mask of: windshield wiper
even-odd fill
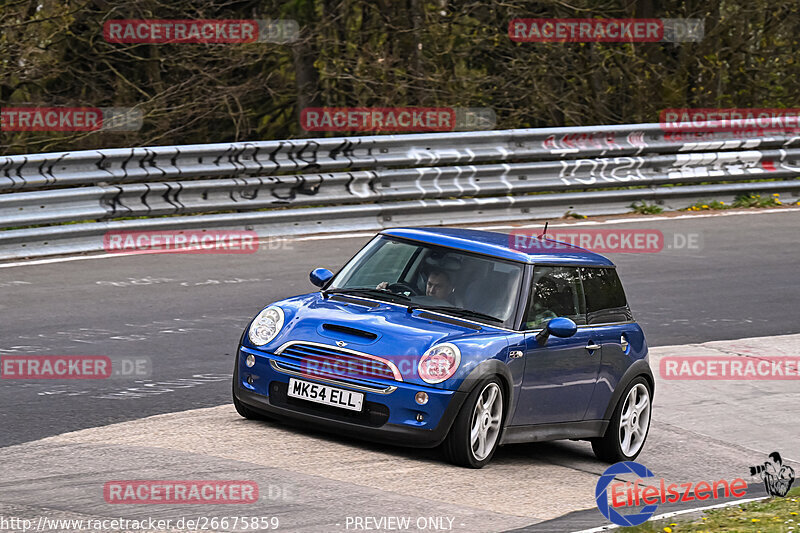
[[[400,303],[405,305],[408,302],[410,302],[410,298],[401,294],[397,294],[387,290],[371,288],[340,288],[338,289],[334,289],[322,291],[323,295],[332,294],[349,294],[364,295],[383,298],[387,298],[394,303]]]
[[[434,311],[448,313],[462,317],[476,318],[500,324],[506,321],[493,316],[475,311],[451,306],[434,306],[422,304],[413,304],[410,297],[383,289],[367,288],[339,288],[322,291],[323,295],[334,294],[352,294],[376,297],[379,299],[387,299],[392,302],[407,305],[409,313],[416,309]]]
[[[505,321],[493,316],[475,311],[451,306],[431,306],[414,304],[416,305],[409,306],[409,311],[416,309],[420,309],[454,314],[458,316],[476,318],[498,323],[504,323]]]

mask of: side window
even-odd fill
[[[552,318],[561,317],[570,318],[578,324],[586,324],[583,290],[577,268],[569,267],[543,266],[535,266],[525,321],[524,329],[538,329],[542,327]]]
[[[588,324],[595,324],[621,322],[626,322],[632,320],[632,315],[628,306],[623,288],[615,269],[611,268],[600,268],[584,267],[581,271],[585,293]]]

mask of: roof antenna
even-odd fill
[[[544,227],[543,232],[539,235],[539,239],[543,239],[545,236],[548,226],[548,221],[546,221]]]

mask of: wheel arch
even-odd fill
[[[610,420],[619,401],[623,393],[635,378],[642,377],[646,380],[650,388],[651,402],[653,401],[655,390],[655,382],[654,377],[648,363],[643,359],[639,359],[630,366],[619,381],[613,393],[603,416],[603,420]]]
[[[514,406],[514,398],[513,377],[507,365],[498,359],[491,359],[482,362],[474,369],[470,373],[463,381],[457,390],[469,394],[477,385],[481,381],[490,377],[497,377],[502,387],[505,394],[503,429],[512,418]]]

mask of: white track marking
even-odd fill
[[[31,266],[35,265],[66,262],[93,259],[108,259],[118,257],[123,257],[133,255],[144,255],[140,252],[136,252],[132,253],[118,253],[106,255],[102,254],[87,256],[81,256],[63,257],[47,259],[43,259],[6,263],[0,264],[0,268],[7,268],[19,266]]]
[[[730,216],[753,215],[798,212],[800,208],[780,208],[776,209],[761,209],[757,211],[726,212],[702,214],[689,214],[670,217],[660,216],[654,216],[617,219],[602,221],[590,221],[554,224],[549,224],[548,227],[567,227],[589,225],[608,225],[635,222],[644,222],[693,218],[705,218]],[[0,269],[21,266],[30,266],[83,260],[116,258],[137,255],[147,255],[142,252],[127,253],[101,254],[83,256],[63,257],[4,263],[0,264]],[[377,231],[354,233],[343,233],[297,237],[289,235],[268,237],[260,240],[259,243],[268,242],[272,237],[277,237],[296,242],[320,240],[329,240],[368,237],[374,236]],[[521,225],[504,225],[470,226],[466,229],[490,230],[535,228],[544,227],[544,220],[533,224]]]

